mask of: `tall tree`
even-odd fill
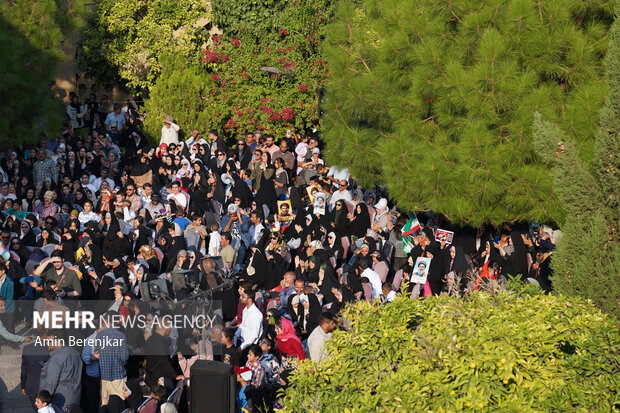
[[[620,21],[616,20],[612,27],[610,44],[606,60],[606,79],[610,89],[600,116],[600,125],[595,144],[595,160],[593,169],[580,159],[576,143],[573,138],[562,133],[556,125],[542,120],[539,113],[534,122],[535,142],[546,163],[552,167],[558,196],[568,215],[562,229],[563,233],[552,261],[554,289],[565,294],[578,295],[591,299],[605,311],[620,316],[620,240],[619,236],[620,214]]]
[[[605,91],[602,62],[607,46],[607,33],[612,20],[613,6],[610,1],[549,0],[542,2],[528,0],[450,1],[418,0],[341,0],[328,34],[324,51],[331,75],[324,101],[323,133],[327,144],[329,162],[346,165],[356,177],[366,184],[385,182],[393,198],[405,209],[442,211],[451,221],[471,224],[522,220],[563,221],[564,213],[546,167],[541,161],[532,144],[532,123],[535,110],[563,126],[562,130],[576,141],[577,156],[590,166],[594,156],[592,148],[600,109]]]
[[[57,65],[64,57],[60,47],[65,35],[73,29],[81,25],[84,12],[84,1],[67,2],[56,0],[17,0],[0,2],[0,50],[3,50],[3,56],[0,60],[0,95],[5,97],[0,109],[0,145],[5,146],[28,142],[35,142],[41,138],[57,132],[62,124],[62,106],[55,98],[50,86],[53,79]]]

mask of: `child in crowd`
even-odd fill
[[[46,390],[41,390],[36,396],[35,400],[35,404],[38,413],[55,413],[55,411],[50,404],[51,400],[51,394]]]

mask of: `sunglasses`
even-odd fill
[[[10,239],[10,236],[2,236],[1,238],[6,240]]]
[[[222,153],[217,154],[218,158],[220,156],[224,156],[224,154]]]

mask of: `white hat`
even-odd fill
[[[228,213],[237,212],[239,211],[239,207],[235,204],[229,204],[227,208]]]
[[[312,149],[312,154],[320,154],[320,149],[315,147],[315,148]]]
[[[381,198],[377,204],[374,205],[375,209],[380,210],[382,210],[387,209],[388,205],[388,203],[386,199],[385,198]]]

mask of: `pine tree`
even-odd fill
[[[542,2],[527,0],[454,1],[446,2],[427,0],[341,0],[328,34],[324,51],[331,74],[324,100],[323,135],[327,144],[329,162],[346,166],[363,184],[386,183],[392,197],[405,210],[432,210],[443,213],[453,222],[474,224],[531,220],[563,222],[565,214],[547,170],[532,142],[533,113],[538,111],[548,120],[557,122],[565,133],[575,140],[576,155],[589,168],[594,158],[593,146],[599,112],[605,93],[602,61],[607,48],[607,33],[613,14],[613,5],[608,1],[549,0]]]
[[[558,195],[567,213],[567,219],[562,227],[563,235],[553,256],[552,265],[554,272],[552,280],[555,290],[566,294],[577,295],[592,299],[598,306],[610,313],[620,316],[620,240],[619,236],[620,214],[619,198],[620,192],[620,21],[616,20],[611,29],[610,43],[606,61],[606,79],[609,86],[609,92],[600,116],[600,127],[596,137],[594,171],[580,159],[576,145],[572,138],[564,135],[556,125],[543,120],[537,115],[534,124],[535,142],[545,161],[554,167],[553,174]],[[620,12],[618,7],[616,15]]]

